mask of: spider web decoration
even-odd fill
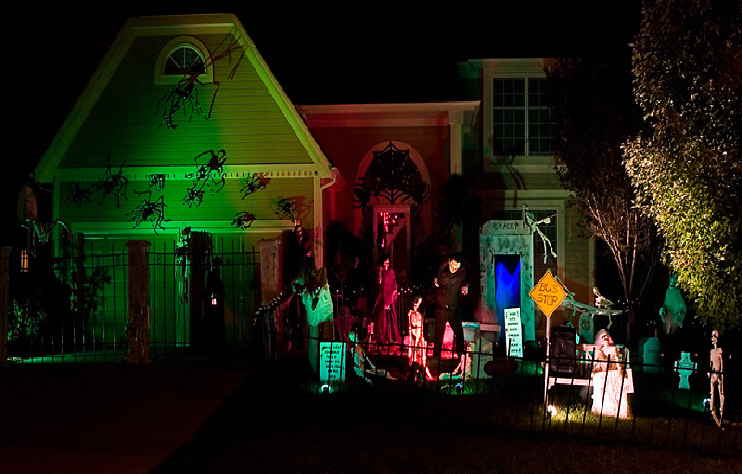
[[[249,173],[242,179],[241,198],[244,199],[254,193],[266,188],[271,179],[263,173]]]
[[[203,73],[199,71],[189,71],[184,73],[184,77],[172,88],[167,91],[158,102],[158,109],[162,117],[161,123],[171,130],[175,130],[178,126],[175,117],[181,111],[188,122],[193,118],[194,114],[203,115],[206,120],[211,118],[216,97],[220,87],[220,82],[215,80],[211,83],[204,83],[197,78]],[[227,38],[234,33],[228,33],[217,49],[218,53],[209,56],[202,66],[204,72],[218,61],[226,57],[232,63],[232,53],[241,49],[238,38],[234,38],[231,42],[226,43]],[[203,109],[200,102],[200,91],[204,86],[215,86],[207,113]],[[228,74],[228,79],[233,79],[244,54],[240,53],[237,61]]]
[[[131,219],[134,223],[133,228],[137,228],[142,222],[151,222],[153,230],[156,235],[158,229],[162,230],[166,229],[161,224],[167,220],[165,216],[165,209],[166,205],[164,201],[164,196],[161,194],[157,200],[151,200],[152,191],[134,192],[141,195],[146,194],[147,196],[140,204],[131,211]]]
[[[250,227],[256,219],[255,215],[247,211],[237,212],[232,222],[231,225],[240,228],[244,230]]]
[[[417,206],[429,196],[429,187],[424,181],[417,167],[410,157],[410,149],[398,149],[393,143],[389,143],[382,151],[373,151],[373,158],[364,176],[359,179],[353,190],[357,207],[366,207],[372,197],[383,197],[391,204],[399,202],[405,202],[411,199]]]
[[[183,205],[190,207],[194,206],[199,207],[202,203],[206,190],[217,192],[224,188],[226,181],[226,173],[224,166],[226,159],[226,152],[223,148],[217,151],[209,150],[205,151],[194,157],[194,161],[197,165],[196,172],[186,174],[186,178],[192,179],[192,183],[190,187],[186,189],[186,194],[183,199]]]

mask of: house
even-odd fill
[[[107,266],[112,280],[102,286],[103,314],[94,324],[102,340],[110,342],[122,336],[126,322],[126,287],[125,263],[115,259],[128,239],[150,240],[153,343],[189,344],[192,323],[183,304],[188,290],[187,260],[178,253],[188,232],[208,236],[213,254],[221,256],[226,334],[243,341],[258,301],[258,258],[256,247],[262,241],[274,241],[284,231],[293,229],[298,220],[313,234],[317,264],[322,266],[323,188],[334,182],[332,167],[236,16],[225,14],[133,18],[124,26],[35,170],[38,181],[53,186],[53,220],[62,220],[77,238],[77,253],[83,253],[90,267]]]
[[[107,262],[114,274],[102,293],[105,307],[121,308],[125,277],[111,256],[129,239],[149,239],[157,266],[153,276],[153,330],[161,340],[189,344],[191,327],[179,301],[190,284],[177,253],[187,230],[209,236],[214,254],[223,255],[222,272],[232,272],[224,287],[225,331],[238,341],[245,335],[247,316],[256,306],[258,279],[258,266],[265,296],[281,285],[269,258],[258,264],[253,247],[264,245],[263,257],[280,253],[271,243],[299,221],[311,232],[317,266],[325,266],[327,225],[339,223],[371,245],[371,265],[382,253],[393,255],[400,279],[413,280],[414,261],[439,257],[431,235],[467,257],[475,302],[468,318],[503,328],[503,309],[520,306],[526,342],[544,334],[544,319],[537,314],[528,292],[548,268],[574,293],[577,300],[589,302],[593,278],[594,242],[580,234],[568,191],[561,187],[554,168],[553,143],[555,128],[546,99],[545,59],[479,59],[459,64],[466,100],[446,102],[293,106],[237,18],[232,15],[191,15],[136,18],[127,22],[37,168],[37,180],[53,185],[53,219],[61,219],[79,237],[79,248],[92,262]],[[106,321],[122,331],[125,320]]]
[[[544,318],[537,314],[528,292],[548,268],[564,282],[578,301],[589,301],[593,278],[594,241],[580,234],[577,225],[579,218],[569,206],[570,193],[562,188],[555,170],[554,141],[556,130],[547,101],[544,59],[491,59],[467,61],[458,65],[467,101],[428,103],[319,105],[300,107],[311,132],[343,178],[342,183],[329,189],[325,209],[326,220],[344,222],[358,237],[365,236],[373,243],[374,258],[382,252],[395,255],[394,265],[403,278],[416,254],[420,254],[427,239],[458,213],[461,226],[448,237],[450,250],[462,251],[467,258],[475,289],[473,297],[479,301],[469,319],[503,327],[503,308],[520,307],[526,342],[545,332]],[[405,168],[409,179],[387,176],[391,180],[399,180],[396,195],[384,187],[374,186],[379,170],[392,170],[405,160],[413,165]],[[422,182],[424,192],[414,195],[407,190],[408,182]],[[557,313],[554,319],[557,324],[564,318]],[[458,188],[450,178],[459,179]],[[376,162],[377,175],[371,167]]]

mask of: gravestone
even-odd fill
[[[342,342],[320,342],[320,365],[320,380],[324,382],[341,381],[345,381],[346,351],[346,343]]]
[[[681,356],[679,360],[675,362],[674,367],[679,376],[679,382],[678,389],[690,389],[689,379],[690,375],[694,372],[697,367],[697,363],[691,360],[691,354],[687,352],[681,352]]]

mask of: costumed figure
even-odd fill
[[[601,329],[595,336],[595,359],[593,363],[592,376],[593,396],[592,413],[608,416],[616,416],[620,418],[630,418],[632,414],[627,394],[633,393],[633,380],[630,371],[626,370],[624,352],[614,344],[613,340],[607,330]]]
[[[374,309],[375,320],[374,325],[374,334],[376,342],[382,344],[394,344],[400,342],[400,334],[398,320],[395,308],[395,304],[398,296],[396,276],[389,257],[382,257],[382,265],[378,268],[377,281],[379,287],[378,294],[375,302]]]
[[[435,324],[435,340],[434,357],[439,363],[441,355],[446,323],[447,321],[452,328],[455,340],[455,349],[457,354],[464,354],[464,337],[461,316],[458,311],[460,295],[468,295],[468,286],[466,282],[466,272],[462,265],[462,258],[455,254],[448,257],[448,262],[441,267],[433,283],[436,288]]]
[[[408,312],[408,331],[409,337],[408,362],[410,366],[416,364],[425,371],[425,377],[429,380],[433,379],[427,366],[427,342],[424,335],[424,319],[422,314],[419,310],[423,298],[417,295],[413,301],[413,306]]]
[[[710,351],[710,370],[709,374],[710,380],[710,406],[712,416],[717,426],[721,427],[723,422],[723,417],[725,400],[724,393],[724,381],[723,350],[718,345],[719,334],[718,330],[713,330],[711,334],[711,340],[713,347]]]

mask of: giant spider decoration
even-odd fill
[[[280,217],[286,220],[296,221],[298,217],[298,212],[296,200],[292,199],[293,198],[279,197],[273,204],[273,209],[276,214]]]
[[[244,230],[250,227],[256,219],[255,215],[251,213],[246,211],[242,211],[237,213],[232,221],[232,226],[234,226]]]
[[[113,195],[116,206],[119,209],[121,199],[128,199],[127,193],[128,187],[128,179],[123,173],[123,168],[126,162],[122,162],[117,173],[112,173],[110,154],[107,161],[107,166],[104,172],[103,180],[95,185],[102,193],[104,200],[106,196]]]
[[[229,55],[231,62],[231,53],[240,47],[239,42],[236,38],[219,53],[211,56],[204,62],[202,71],[185,73],[182,79],[160,99],[159,107],[163,118],[162,122],[168,129],[173,130],[177,128],[174,117],[181,110],[189,122],[195,113],[203,114],[199,99],[200,88],[207,85],[197,78],[202,72],[213,66],[215,62]],[[220,84],[217,80],[210,84],[216,86],[212,96],[208,112],[204,117],[210,120],[215,100]],[[230,72],[228,78],[233,79],[243,55],[239,54],[239,59]]]
[[[182,201],[183,205],[190,208],[194,206],[198,207],[202,204],[205,192],[203,189],[198,189],[192,186],[186,189],[186,194]]]
[[[70,200],[76,204],[80,205],[84,202],[91,202],[94,190],[95,190],[93,186],[89,187],[84,187],[77,183],[73,183],[72,188],[70,192]]]
[[[162,111],[163,119],[163,123],[168,129],[173,130],[179,126],[175,123],[175,115],[181,110],[189,122],[192,118],[194,113],[203,114],[203,110],[201,106],[199,98],[200,92],[200,87],[205,85],[198,78],[198,74],[191,74],[178,82],[174,88],[168,90],[164,96],[160,99],[159,107]]]
[[[224,188],[226,181],[226,172],[223,167],[226,161],[226,152],[223,148],[217,151],[207,150],[194,157],[194,162],[199,165],[195,173],[189,173],[185,177],[192,179],[192,184],[186,191],[186,195],[183,199],[183,204],[188,207],[201,206],[206,188],[211,188],[215,192]]]
[[[147,191],[145,192],[137,192],[137,194],[147,194],[148,196],[144,201],[131,211],[131,218],[134,222],[133,228],[137,228],[142,222],[151,222],[156,235],[157,233],[157,229],[165,230],[161,223],[167,220],[165,216],[165,209],[166,205],[164,201],[164,196],[160,195],[159,199],[155,200],[151,200],[151,191]]]
[[[242,199],[244,199],[251,194],[252,194],[263,189],[267,186],[271,179],[263,173],[246,174],[242,181],[241,194]]]

